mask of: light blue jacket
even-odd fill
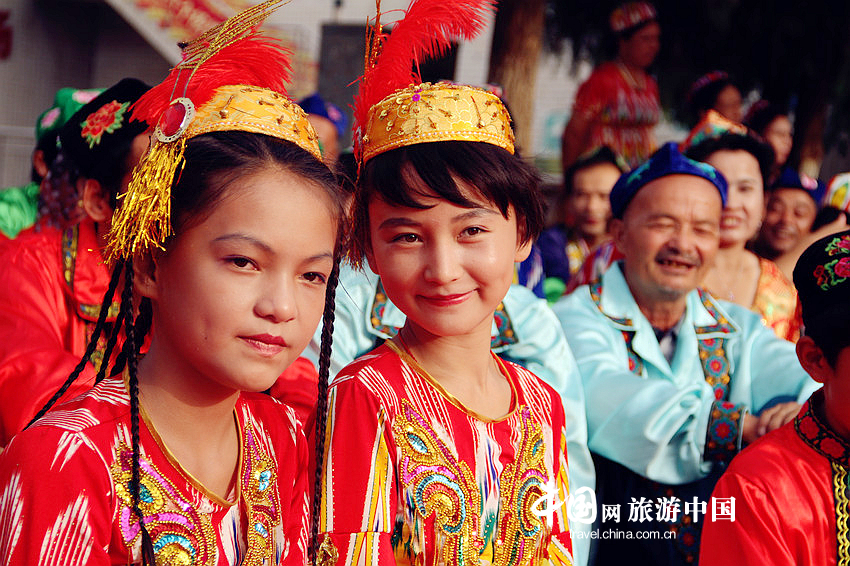
[[[593,300],[588,286],[583,286],[557,303],[554,308],[577,360],[584,388],[590,449],[652,480],[669,484],[680,484],[701,479],[709,473],[712,463],[704,459],[708,427],[715,399],[714,390],[706,381],[698,349],[696,327],[713,327],[719,322],[703,304],[697,291],[690,292],[671,364],[663,355],[653,329],[634,300],[621,270],[621,264],[616,263],[602,277],[601,310]],[[794,344],[778,338],[753,312],[731,303],[712,301],[719,313],[728,320],[731,330],[716,336],[724,338],[731,380],[728,399],[731,403],[744,405],[756,415],[775,398],[803,402],[818,386],[804,371],[797,360]],[[635,331],[631,347],[644,363],[641,375],[630,372],[624,331]],[[703,338],[713,337],[712,333],[702,333]]]
[[[565,411],[570,492],[582,487],[595,488],[595,474],[593,464],[587,445],[587,427],[585,415],[585,403],[577,366],[557,319],[544,299],[537,298],[529,288],[513,284],[503,302],[506,323],[501,324],[501,332],[494,321],[493,329],[494,341],[493,350],[502,357],[525,367],[545,381],[560,393]],[[405,322],[406,316],[387,299],[383,301],[378,295],[380,278],[367,269],[359,272],[345,263],[341,268],[339,285],[337,289],[331,365],[331,375],[335,376],[345,365],[374,348],[377,342],[391,338]],[[573,537],[574,561],[576,565],[586,565],[591,539]],[[321,325],[303,356],[317,364],[321,332]],[[591,526],[571,522],[570,529],[589,531]]]

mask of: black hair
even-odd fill
[[[829,324],[804,324],[804,335],[809,336],[821,350],[830,366],[834,369],[839,355],[842,350],[850,345],[850,328],[845,323],[844,328],[837,328],[832,319]]]
[[[467,197],[455,181],[455,177],[470,185],[482,197],[496,206],[506,219],[513,207],[522,243],[536,240],[544,224],[542,200],[539,189],[540,178],[535,168],[519,157],[502,148],[486,142],[445,141],[410,145],[385,152],[373,158],[364,165],[360,181],[361,190],[356,195],[353,214],[353,231],[351,241],[351,259],[356,265],[361,262],[369,245],[369,228],[368,205],[375,196],[391,205],[423,209],[428,207],[418,199],[432,193],[458,206],[473,207],[474,203]]]
[[[727,132],[719,136],[707,138],[686,150],[685,156],[693,160],[702,162],[709,158],[715,152],[723,150],[735,151],[741,150],[751,154],[757,160],[762,178],[765,192],[768,188],[769,180],[774,161],[774,151],[770,145],[757,139],[752,135],[744,135]]]
[[[622,174],[628,171],[622,158],[617,155],[609,146],[602,146],[593,151],[582,155],[570,166],[564,172],[564,186],[563,197],[569,196],[573,190],[573,178],[578,171],[600,164],[610,164],[616,167]]]
[[[184,169],[177,171],[172,189],[172,225],[177,238],[183,229],[203,220],[221,199],[230,183],[240,177],[270,166],[277,166],[312,182],[330,197],[339,226],[333,268],[327,283],[318,386],[319,392],[318,409],[326,413],[330,354],[330,337],[333,327],[334,293],[337,285],[339,260],[343,251],[345,197],[332,172],[310,153],[293,143],[261,134],[231,131],[209,133],[192,138],[186,142]],[[132,478],[131,482],[132,510],[139,520],[142,540],[142,564],[153,566],[155,561],[152,541],[139,506],[141,500],[139,430],[139,411],[137,364],[142,344],[152,325],[152,305],[146,297],[139,303],[139,314],[134,319],[133,288],[134,271],[132,259],[118,261],[114,267],[108,289],[100,308],[99,316],[83,358],[59,390],[39,412],[30,425],[50,409],[77,378],[91,357],[106,325],[106,316],[122,275],[124,280],[120,310],[110,335],[96,381],[104,377],[123,322],[124,343],[109,375],[115,375],[126,369],[129,375],[129,385],[132,449]],[[325,427],[326,417],[320,414],[316,424]]]
[[[743,120],[743,124],[754,131],[762,137],[766,129],[775,119],[781,116],[788,116],[789,112],[786,108],[769,102],[765,100],[761,100],[753,105],[747,113]]]
[[[835,221],[840,217],[844,218],[845,222],[850,222],[850,213],[830,205],[827,205],[820,208],[814,219],[810,232],[815,232],[822,227]]]

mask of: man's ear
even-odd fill
[[[154,252],[148,252],[133,259],[134,283],[135,291],[142,296],[154,300],[158,299],[157,273],[157,262],[153,255]]]
[[[810,336],[801,336],[796,345],[796,351],[799,362],[807,373],[816,381],[820,383],[825,383],[830,380],[834,373],[833,369],[826,358],[822,350],[814,341]]]
[[[624,235],[624,223],[622,219],[616,218],[611,218],[609,221],[609,232],[616,247],[621,253],[623,250],[622,242]]]
[[[84,209],[88,216],[96,222],[105,222],[111,219],[113,210],[110,204],[110,194],[101,185],[97,180],[91,179],[86,179],[82,189],[82,204]]]
[[[48,166],[44,158],[44,151],[38,149],[33,152],[32,157],[32,163],[33,167],[38,175],[42,178],[46,177],[48,172]]]

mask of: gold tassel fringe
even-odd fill
[[[178,168],[182,171],[184,163],[185,138],[181,137],[170,143],[156,142],[134,172],[127,191],[118,197],[118,206],[114,214],[105,254],[107,263],[111,265],[119,258],[127,258],[155,247],[162,249],[165,241],[173,232],[170,221],[171,209],[171,187],[175,180],[175,174]]]

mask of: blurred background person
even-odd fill
[[[709,110],[713,110],[732,122],[740,123],[743,117],[742,108],[742,97],[739,89],[725,71],[715,70],[704,75],[695,81],[692,85],[687,96],[687,101],[692,112],[698,122],[704,119]]]
[[[571,277],[581,266],[588,255],[600,245],[609,239],[608,224],[611,214],[609,194],[620,175],[628,169],[626,163],[608,147],[600,147],[582,156],[565,172],[564,189],[556,209],[560,213],[557,223],[543,231],[536,244],[541,252],[544,278],[544,290],[551,303],[562,295]]]
[[[811,242],[811,230],[826,190],[825,185],[820,181],[798,173],[787,166],[770,188],[767,197],[764,220],[753,246],[753,251],[760,256],[774,261],[786,276],[790,279],[795,264],[801,253]]]
[[[45,182],[58,151],[58,131],[73,114],[99,94],[101,90],[80,90],[72,88],[62,88],[56,93],[52,106],[37,117],[35,129],[36,146],[32,154],[31,182],[23,187],[11,187],[0,190],[0,237],[14,238],[23,230],[33,225],[39,214],[39,209],[45,210],[45,201],[50,199]]]
[[[654,6],[646,2],[632,2],[621,5],[613,11],[610,17],[610,29],[617,41],[617,54],[614,60],[600,65],[580,87],[575,100],[571,117],[565,128],[562,139],[562,166],[565,170],[574,163],[579,156],[594,147],[608,146],[624,158],[630,167],[635,167],[648,158],[656,147],[653,130],[659,119],[661,110],[657,83],[647,71],[657,56],[660,46],[660,28]]]
[[[722,211],[717,254],[701,285],[717,298],[733,302],[750,309],[762,317],[762,321],[780,337],[795,342],[799,339],[801,325],[797,310],[797,295],[792,283],[772,261],[757,256],[745,247],[758,233],[764,214],[764,183],[774,160],[771,147],[748,133],[745,127],[726,120],[713,110],[709,110],[691,138],[692,145],[686,151],[687,157],[710,164],[726,178],[728,189],[727,201]]]
[[[313,126],[319,138],[320,147],[324,161],[334,171],[341,152],[341,144],[345,137],[347,130],[347,117],[340,108],[333,104],[325,101],[317,92],[303,99],[298,104],[308,115],[308,119]]]
[[[770,144],[774,151],[775,160],[769,179],[769,185],[776,181],[787,162],[793,146],[793,125],[788,111],[781,107],[766,100],[760,100],[752,105],[743,119],[743,123]]]

